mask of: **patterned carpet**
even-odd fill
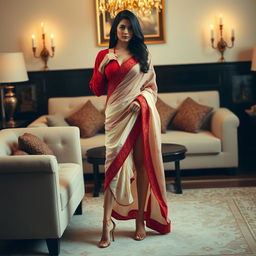
[[[61,256],[71,255],[88,256],[94,255],[115,256],[137,256],[141,255],[160,256],[201,256],[206,255],[217,256],[249,256],[256,255],[256,187],[251,187],[243,188],[239,188],[197,189],[186,189],[183,194],[179,195],[168,192],[168,197],[169,215],[172,222],[172,233],[165,235],[160,235],[152,231],[148,230],[148,237],[143,241],[139,242],[132,239],[134,228],[134,221],[117,221],[116,239],[108,249],[100,249],[96,246],[100,235],[102,215],[102,205],[103,197],[94,198],[87,194],[84,201],[84,214],[81,216],[74,216],[70,224],[65,232],[61,241]],[[6,243],[0,242],[0,255],[47,255],[47,249],[44,241],[18,241]]]

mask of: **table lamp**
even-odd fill
[[[7,121],[7,125],[11,127],[15,127],[14,114],[16,107],[17,103],[17,99],[13,90],[14,86],[10,83],[13,83],[27,81],[28,77],[25,65],[24,57],[22,52],[17,52],[13,53],[0,53],[0,83],[8,85],[1,86],[0,95],[1,93],[1,115],[3,124]],[[4,98],[3,92],[4,88],[7,91]]]

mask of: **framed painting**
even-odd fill
[[[34,84],[22,84],[24,85],[16,86],[16,94],[18,102],[17,107],[17,112],[37,112],[38,96],[37,97],[36,85]]]
[[[152,10],[152,14],[148,16],[138,17],[145,39],[145,44],[152,44],[165,43],[165,11],[164,0],[162,0],[162,9],[160,13],[155,9]],[[97,41],[99,46],[107,46],[109,41],[109,36],[110,30],[113,20],[108,12],[101,13],[99,10],[99,0],[95,0],[96,6],[97,31]]]

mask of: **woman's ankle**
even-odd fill
[[[136,220],[139,220],[144,221],[144,213],[145,212],[141,213],[138,212],[136,216]]]

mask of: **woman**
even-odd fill
[[[148,227],[163,234],[170,232],[170,222],[168,218],[166,199],[165,180],[161,152],[160,129],[160,120],[155,105],[157,97],[157,88],[155,78],[155,74],[138,20],[132,12],[125,10],[118,13],[111,28],[109,48],[99,52],[96,58],[93,76],[90,82],[90,88],[95,95],[99,96],[107,92],[105,130],[106,138],[105,142],[106,152],[104,194],[104,210],[102,234],[98,247],[103,248],[110,246],[110,233],[113,241],[115,225],[110,216],[120,220],[136,219],[136,228],[134,236],[134,240],[143,240],[146,236],[144,221]]]

